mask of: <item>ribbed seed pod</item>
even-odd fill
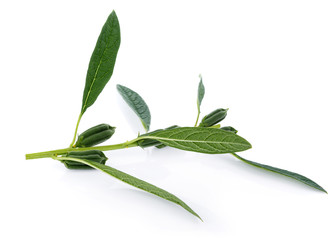
[[[141,139],[143,140],[139,140],[137,143],[140,147],[144,148],[154,146],[158,144],[160,144],[160,142],[156,140],[152,139]],[[158,132],[162,130],[163,129],[157,129],[159,130],[152,131],[148,133],[140,135],[141,136],[148,136],[149,134]]]
[[[199,127],[210,127],[218,123],[224,119],[227,115],[227,113],[228,109],[224,109],[220,108],[218,109],[217,109],[212,112],[204,117],[199,125]]]
[[[163,144],[156,140],[152,139],[145,139],[141,140],[137,142],[139,146],[143,148],[159,145],[163,145]],[[149,134],[158,132],[163,130],[164,129],[159,129],[145,134],[139,135],[142,136],[148,136]],[[165,129],[165,130],[170,129],[176,128],[178,127],[177,125],[173,125],[173,126],[166,128]],[[161,146],[160,148],[162,148]]]
[[[96,162],[104,165],[107,160],[107,158],[102,151],[96,150],[89,150],[87,151],[75,151],[69,152],[66,154],[62,156],[65,157],[69,157],[81,159],[84,159]],[[68,160],[63,160],[64,165],[69,169],[91,169],[92,167],[82,163]]]
[[[159,149],[161,149],[165,147],[166,147],[166,145],[162,143],[159,144],[155,146],[155,147]],[[180,127],[177,125],[173,125],[171,126],[165,129],[172,129]]]
[[[219,128],[223,130],[232,132],[236,134],[238,131],[234,128],[230,126],[226,126],[221,128]]]
[[[75,147],[89,147],[94,146],[103,142],[111,138],[115,131],[115,127],[111,127],[110,125],[106,124],[100,124],[98,125],[93,127],[85,131],[81,134],[78,137],[78,139],[75,145]]]

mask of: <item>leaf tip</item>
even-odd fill
[[[329,193],[325,190],[325,189],[320,186],[318,187],[320,188],[316,188],[319,190],[327,194]]]
[[[190,210],[192,211],[188,211],[195,216],[202,222],[204,222],[202,218],[194,211],[191,209]]]
[[[111,15],[115,15],[116,17],[116,13],[114,9],[113,9],[111,13]]]
[[[144,129],[145,129],[146,133],[148,133],[149,129],[150,126],[147,124],[141,119],[140,120],[142,124]]]

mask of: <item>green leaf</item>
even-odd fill
[[[125,101],[136,114],[140,119],[145,130],[148,132],[150,127],[151,117],[149,109],[147,105],[143,99],[139,94],[132,90],[124,86],[118,84],[117,87],[118,91]]]
[[[322,187],[310,179],[302,175],[292,172],[278,168],[262,164],[244,159],[244,158],[234,153],[231,154],[233,155],[240,160],[250,165],[260,168],[289,177],[294,179],[303,183],[326,193],[328,193]]]
[[[198,89],[197,104],[199,112],[200,112],[200,109],[201,103],[204,97],[205,93],[205,88],[202,81],[202,77],[200,74],[199,78],[200,76],[200,80],[199,84]]]
[[[113,72],[114,67],[118,50],[120,45],[120,28],[118,19],[115,12],[112,11],[102,29],[91,57],[87,73],[85,86],[84,91],[82,104],[81,115],[85,112],[87,108],[91,106],[96,100],[99,95],[111,77]]]
[[[195,212],[186,204],[176,196],[164,190],[144,181],[118,170],[106,165],[101,164],[96,162],[84,159],[71,158],[65,157],[54,157],[54,159],[61,160],[68,160],[83,163],[89,166],[101,171],[118,179],[128,184],[140,189],[148,192],[165,199],[179,205],[192,214],[202,220],[199,215]]]
[[[200,75],[199,74],[200,80],[198,88],[197,103],[197,109],[198,111],[196,121],[194,126],[196,127],[199,119],[200,113],[200,109],[201,103],[204,97],[205,93],[205,88],[202,81],[202,76]]]
[[[252,147],[251,146],[250,143],[243,138],[231,132],[219,129],[211,128],[183,127],[180,127],[174,129],[164,130],[150,134],[146,136],[139,137],[139,139],[155,139],[168,146],[184,150],[204,153],[213,154],[217,154],[237,152],[246,150]]]

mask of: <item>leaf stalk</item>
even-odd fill
[[[194,127],[197,127],[198,122],[200,114],[200,108],[198,104],[197,103],[198,108],[198,112],[196,120]]]
[[[70,148],[72,148],[76,140],[77,133],[80,122],[82,117],[83,113],[81,112],[77,121],[76,125],[73,139],[70,145]]]

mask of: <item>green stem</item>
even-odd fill
[[[200,113],[200,109],[198,106],[198,112],[196,120],[194,127],[196,127],[199,119]]]
[[[78,148],[68,148],[60,149],[49,151],[34,153],[30,154],[26,154],[26,160],[34,159],[51,157],[54,155],[62,155],[72,151],[78,151],[97,150],[104,151],[122,149],[127,148],[134,147],[138,146],[137,141],[141,139],[143,139],[139,137],[137,138],[123,143],[111,145],[101,146],[92,147]]]
[[[76,139],[78,128],[80,122],[83,114],[81,113],[83,112],[81,112],[78,119],[75,130],[74,136],[72,141],[70,145],[70,147],[73,147],[74,144]]]
[[[234,153],[231,153],[231,155],[232,155],[238,159],[242,161],[243,161],[240,156]]]

